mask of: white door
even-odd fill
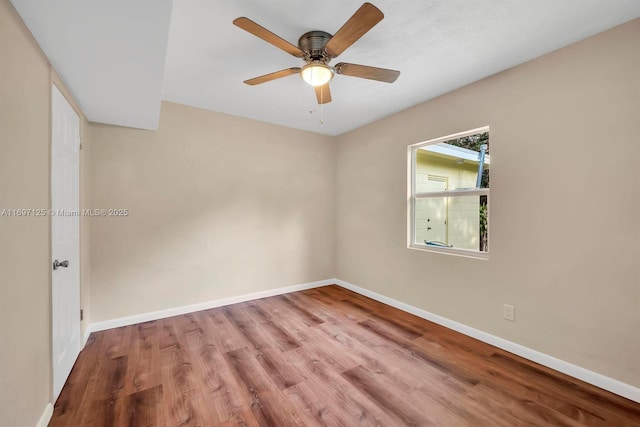
[[[52,132],[51,155],[51,188],[52,270],[52,330],[53,384],[54,402],[59,394],[73,366],[80,350],[80,288],[79,265],[79,162],[80,132],[79,117],[55,85],[52,85]]]

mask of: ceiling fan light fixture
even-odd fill
[[[304,81],[310,85],[315,87],[324,85],[329,82],[332,78],[334,73],[332,68],[323,63],[319,61],[314,61],[304,66],[301,70],[301,75]]]
[[[388,83],[392,83],[399,77],[399,71],[368,66],[341,62],[332,67],[327,65],[352,45],[384,18],[384,14],[375,6],[370,3],[365,2],[342,26],[334,35],[324,31],[318,30],[308,31],[300,36],[297,46],[280,37],[246,17],[238,17],[232,22],[236,26],[291,55],[301,59],[306,63],[303,67],[291,67],[243,81],[248,85],[257,85],[295,74],[299,74],[305,82],[314,88],[317,101],[319,105],[331,102],[331,92],[328,84],[335,74],[367,79]]]

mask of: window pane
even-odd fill
[[[452,191],[464,189],[483,188],[489,188],[489,168],[490,164],[489,145],[489,134],[486,132],[435,144],[427,145],[417,148],[416,153],[415,181],[416,185],[415,192]]]
[[[463,249],[487,252],[488,246],[487,196],[465,196],[463,197],[440,197],[420,198],[415,201],[415,243],[431,246],[444,246]]]

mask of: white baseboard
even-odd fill
[[[81,347],[81,351],[85,346],[92,331],[93,324],[89,324],[86,328],[84,334],[82,343]]]
[[[85,343],[88,338],[90,333],[154,320],[219,307],[262,298],[284,294],[318,287],[333,284],[334,280],[323,280],[318,281],[247,294],[200,303],[129,316],[90,324],[85,333]]]
[[[429,312],[344,281],[337,279],[329,281],[357,293],[402,310],[479,340],[550,368],[634,401],[640,403],[640,388],[622,382],[529,348],[449,319]]]
[[[578,379],[629,399],[640,403],[640,388],[633,386],[529,348],[427,311],[338,279],[329,279],[242,295],[185,306],[173,308],[94,323],[90,325],[85,332],[84,343],[88,338],[90,333],[144,322],[208,309],[283,294],[334,284],[433,322],[512,353]]]
[[[52,403],[48,403],[45,408],[42,414],[35,427],[47,427],[52,416],[54,407]]]

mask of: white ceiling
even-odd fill
[[[58,73],[79,104],[89,121],[147,129],[157,129],[159,118],[161,95],[172,1],[167,0],[12,0],[13,4]]]
[[[174,0],[172,12],[170,0],[11,0],[56,68],[80,102],[90,120],[153,129],[157,123],[160,99],[330,135],[337,135],[384,117],[640,16],[640,0],[426,0],[420,1],[372,0],[386,18],[331,64],[341,61],[400,70],[402,74],[395,83],[389,84],[337,75],[331,82],[333,102],[318,108],[312,88],[295,75],[253,87],[242,84],[243,80],[286,68],[300,66],[302,61],[234,26],[231,20],[244,15],[296,45],[300,35],[310,30],[323,30],[333,34],[364,1],[360,0],[321,1],[312,0]]]

